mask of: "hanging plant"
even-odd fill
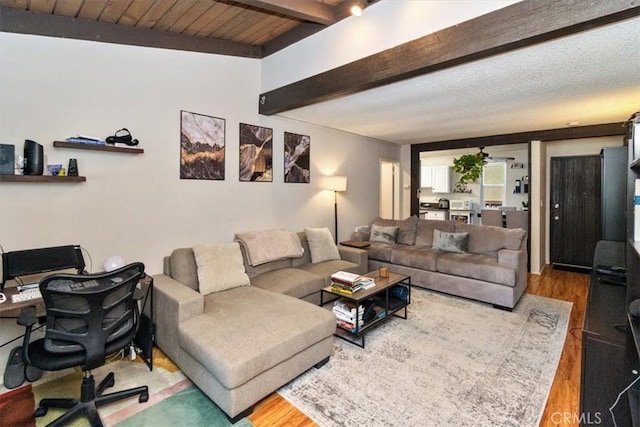
[[[453,170],[460,174],[459,182],[462,187],[466,187],[466,183],[475,181],[481,177],[485,161],[481,152],[477,154],[466,154],[453,159]]]

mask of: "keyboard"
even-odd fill
[[[12,303],[24,302],[29,300],[38,299],[42,297],[39,288],[35,288],[33,289],[29,289],[18,293],[11,296]]]

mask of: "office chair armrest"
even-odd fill
[[[154,307],[153,319],[155,326],[155,333],[156,343],[168,357],[176,362],[178,351],[178,330],[180,323],[199,315],[204,312],[204,299],[203,295],[180,282],[164,274],[154,275],[153,300]]]
[[[30,342],[30,338],[33,325],[37,323],[36,311],[36,307],[30,306],[22,309],[19,315],[17,322],[20,325],[25,327],[25,333],[23,339],[23,358],[26,364],[31,365],[28,348]]]
[[[20,326],[30,327],[37,323],[36,311],[36,307],[30,306],[22,309],[20,313],[17,322]]]

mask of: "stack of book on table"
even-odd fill
[[[331,275],[331,280],[332,282],[331,287],[332,291],[349,295],[361,289],[368,289],[376,285],[373,278],[361,276],[357,274],[343,271],[339,271]]]
[[[361,305],[358,310],[354,302],[342,298],[334,302],[333,310],[332,310],[337,319],[337,325],[352,332],[356,329],[356,315],[358,320],[357,321],[359,326],[362,327],[364,323],[363,319],[364,307]]]

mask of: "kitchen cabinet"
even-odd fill
[[[420,187],[423,188],[429,188],[433,187],[433,167],[429,166],[421,166],[420,183]]]
[[[450,170],[450,166],[433,166],[432,169],[432,183],[433,193],[451,193]]]
[[[424,214],[424,219],[433,220],[449,220],[449,211],[447,210],[427,210]]]
[[[433,193],[451,193],[450,166],[421,166],[420,183],[420,188],[432,188]]]

